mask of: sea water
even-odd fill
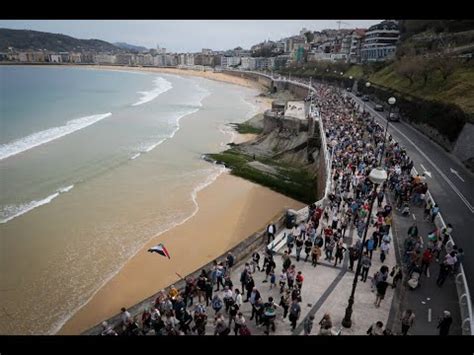
[[[111,71],[82,68],[3,66],[0,70],[0,178],[0,280],[3,315],[0,319],[0,334],[52,334],[135,254],[151,238],[190,218],[198,209],[196,195],[198,191],[214,181],[223,170],[200,159],[202,153],[219,151],[232,139],[226,124],[232,122],[241,122],[253,114],[254,110],[247,99],[257,94],[254,90],[198,78],[121,70]],[[179,130],[188,120],[199,122],[192,130]]]

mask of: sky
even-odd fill
[[[331,28],[336,30],[340,25],[334,20],[0,20],[0,28],[25,29],[64,34],[81,39],[99,39],[109,42],[123,42],[155,49],[158,44],[161,48],[165,48],[170,52],[197,52],[205,48],[216,50],[232,49],[238,46],[248,49],[253,45],[266,40],[276,40],[298,34],[302,28],[314,31]],[[341,20],[340,28],[367,28],[383,20],[352,20]]]

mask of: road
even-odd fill
[[[453,224],[453,231],[452,236],[455,243],[464,250],[466,255],[463,264],[471,295],[473,294],[474,276],[474,258],[470,255],[470,251],[474,250],[474,242],[470,225],[474,220],[474,175],[470,172],[450,154],[423,134],[404,122],[390,122],[388,131],[406,150],[415,163],[415,167],[419,173],[426,172],[428,185],[433,197],[440,207],[445,222]],[[373,109],[374,103],[366,102],[365,109],[381,124],[385,126],[388,112],[378,112]],[[360,98],[350,94],[360,105],[364,104]]]

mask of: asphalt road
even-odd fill
[[[452,237],[455,243],[465,251],[465,257],[463,264],[472,299],[474,280],[474,258],[472,254],[474,247],[473,233],[470,229],[474,219],[474,175],[465,168],[455,157],[405,122],[390,122],[388,131],[406,150],[415,163],[415,167],[419,173],[425,172],[427,176],[428,187],[433,197],[439,206],[445,222],[453,225]],[[378,112],[373,109],[374,103],[365,101],[365,108],[381,124],[386,125],[388,112]],[[360,98],[350,94],[361,106],[364,102]]]

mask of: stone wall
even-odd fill
[[[298,119],[278,115],[277,113],[267,110],[264,114],[264,122],[263,133],[266,134],[276,129],[281,130],[285,129],[291,131],[298,132],[303,129],[302,124],[301,126],[302,121]]]

